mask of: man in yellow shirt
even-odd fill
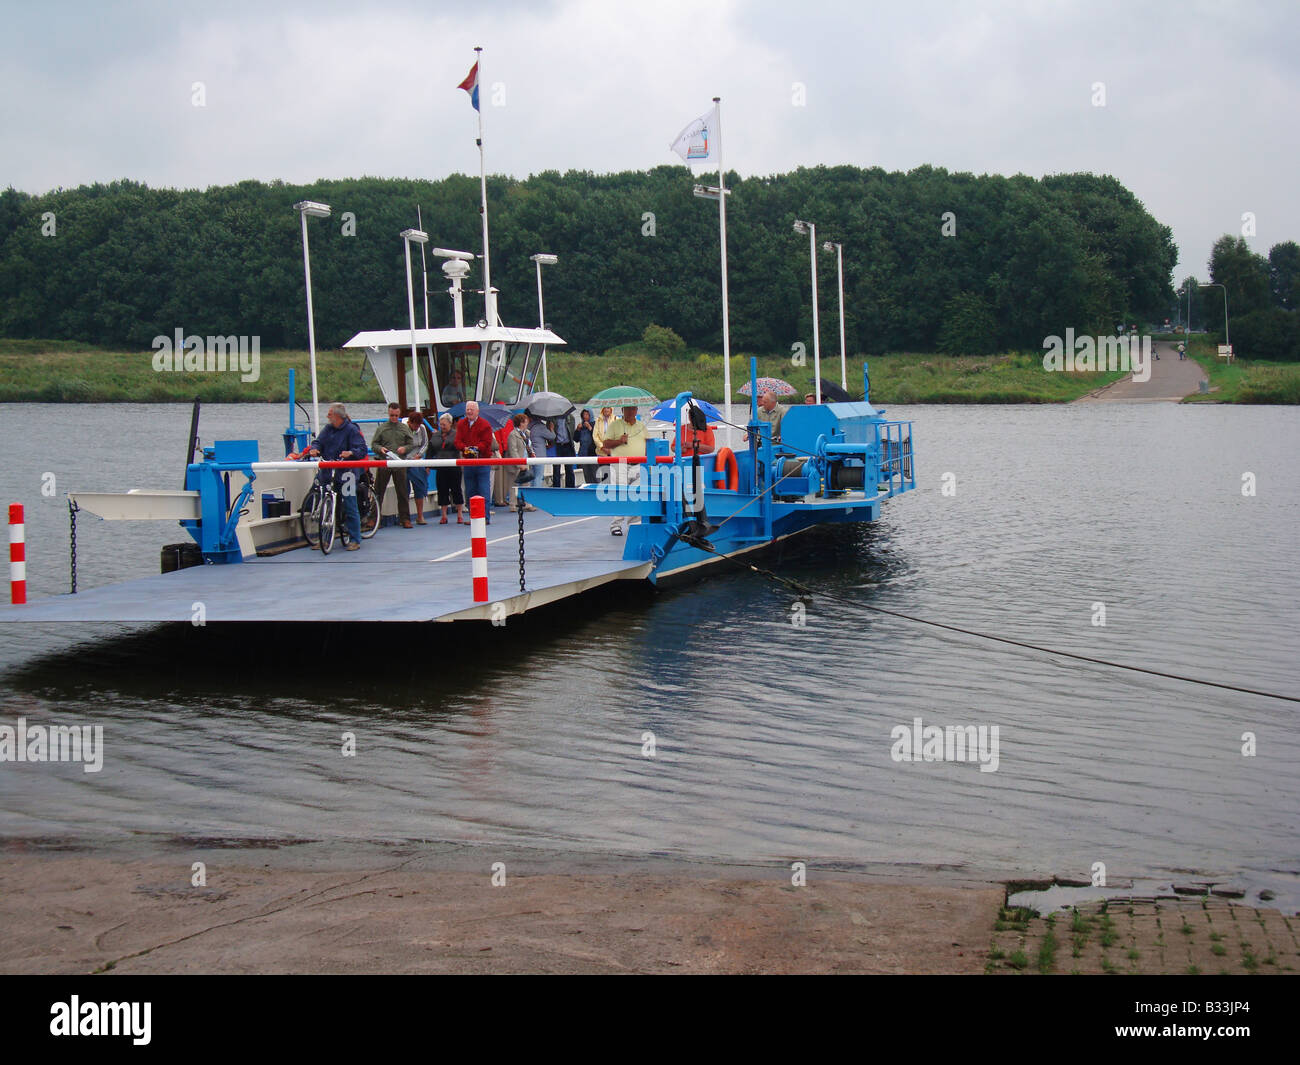
[[[623,407],[622,417],[611,421],[605,431],[601,453],[617,458],[644,457],[646,453],[646,438],[645,423],[637,419],[637,406]],[[611,472],[610,483],[623,488],[639,479],[641,466],[618,463],[608,467]],[[625,526],[631,523],[631,516],[624,515],[611,519],[610,535],[623,536]]]

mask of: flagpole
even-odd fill
[[[727,248],[726,227],[726,198],[725,173],[722,160],[722,147],[720,105],[720,97],[713,97],[717,114],[717,127],[716,135],[718,147],[719,177],[719,209],[721,258],[722,310],[723,335],[725,416],[728,423],[732,423],[732,398],[730,360]]]
[[[424,297],[423,301],[424,311],[424,328],[429,329],[429,313],[427,271],[427,262],[424,243],[421,243],[422,277]],[[422,211],[417,203],[417,228],[423,231],[422,218]]]
[[[481,60],[482,47],[475,47],[476,56],[478,101],[479,105],[476,109],[478,117],[478,139],[477,143],[480,153],[481,199],[481,207],[483,238],[483,247],[485,318],[489,327],[496,326],[495,304],[492,296],[490,273],[488,205],[486,189],[485,162],[483,144],[483,123],[482,116],[484,100],[482,90],[483,82]]]

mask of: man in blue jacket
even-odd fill
[[[360,429],[348,416],[344,404],[336,402],[330,405],[327,414],[328,424],[309,447],[307,454],[313,457],[318,456],[327,461],[344,460],[362,460],[368,457],[368,449]],[[347,551],[359,550],[361,537],[359,512],[356,489],[359,474],[356,469],[334,470],[334,481],[341,494],[349,540]]]

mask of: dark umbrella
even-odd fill
[[[481,417],[488,421],[496,429],[502,428],[511,417],[511,410],[504,405],[494,404],[480,404],[479,412]],[[447,409],[446,413],[451,414],[453,418],[459,419],[465,416],[466,402],[461,402]]]
[[[839,402],[854,402],[854,397],[839,385],[820,377],[821,387],[821,393],[824,401]]]
[[[565,397],[557,393],[542,391],[533,394],[525,398],[524,409],[530,414],[545,418],[562,417],[575,409],[573,404]]]

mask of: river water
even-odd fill
[[[309,631],[14,625],[0,627],[0,722],[102,724],[106,754],[99,774],[71,765],[0,763],[0,837],[89,843],[174,837],[453,842],[619,856],[660,855],[702,862],[808,862],[942,875],[1087,877],[1099,861],[1110,878],[1221,879],[1299,900],[1300,744],[1295,703],[1105,668],[938,630],[861,609],[871,605],[1076,653],[1271,692],[1300,695],[1300,579],[1295,556],[1300,512],[1300,413],[1293,408],[1127,405],[891,408],[915,422],[919,491],[888,504],[877,526],[810,531],[762,563],[819,591],[801,613],[789,591],[762,576],[721,565],[704,582],[671,591],[574,601],[530,622],[462,633],[445,627]],[[67,491],[180,486],[189,409],[170,405],[0,407],[13,449],[0,469],[3,500],[27,503],[31,596],[67,591]],[[85,515],[78,524],[81,587],[156,573],[160,544],[182,538],[164,523],[104,523]],[[922,724],[998,727],[997,771],[970,762],[894,760],[891,729]],[[202,439],[259,437],[265,455],[277,455],[284,408],[244,404],[204,409]],[[356,735],[356,756],[342,756],[343,733]],[[1255,495],[1243,495],[1243,474],[1254,474]],[[57,495],[41,495],[49,473]]]

